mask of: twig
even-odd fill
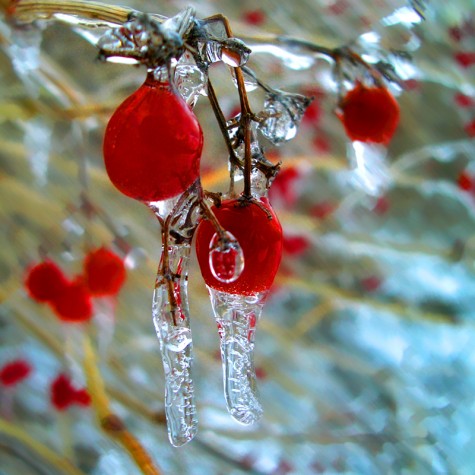
[[[104,382],[100,374],[95,353],[88,337],[84,337],[84,367],[88,388],[92,401],[92,405],[95,411],[97,419],[102,429],[109,435],[120,443],[131,456],[144,475],[160,475],[161,471],[156,466],[148,453],[135,436],[128,431],[125,425],[119,417],[111,411],[108,397],[106,393]]]

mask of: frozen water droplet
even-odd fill
[[[216,279],[224,283],[230,283],[236,281],[242,273],[245,264],[244,257],[241,247],[235,237],[230,232],[225,232],[225,238],[221,237],[218,233],[215,233],[210,243],[209,263],[211,272]]]
[[[245,69],[242,70],[242,71],[244,82],[245,89],[247,92],[251,92],[255,90],[259,87],[258,84],[256,77],[249,71]],[[233,81],[236,87],[237,87],[237,82],[235,76],[234,70],[232,70],[232,75]]]
[[[175,69],[175,83],[179,93],[192,108],[196,105],[199,95],[206,95],[205,90],[206,75],[194,64],[184,62],[180,62]]]
[[[221,61],[230,66],[233,67],[243,66],[249,59],[250,51],[242,41],[234,38],[219,40],[221,41],[211,40],[203,41],[199,42],[198,47],[202,61],[207,64],[213,63]]]
[[[186,347],[192,343],[192,339],[191,330],[188,328],[177,328],[169,333],[164,340],[164,345],[165,343],[167,349],[173,352],[178,352],[183,351]]]
[[[348,147],[348,154],[351,166],[353,170],[352,175],[352,183],[370,195],[375,196],[379,196],[385,192],[389,187],[391,183],[391,177],[386,159],[387,150],[384,145],[354,141]]]
[[[277,92],[267,94],[264,105],[264,109],[259,115],[263,120],[258,127],[261,133],[275,145],[279,145],[290,140],[296,136],[299,125],[305,111],[312,100],[302,95]]]
[[[257,198],[266,197],[267,195],[269,185],[269,181],[263,172],[257,169],[253,169],[251,175],[251,194]]]

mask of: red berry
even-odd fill
[[[356,141],[380,143],[389,143],[397,128],[399,121],[399,107],[397,102],[391,93],[384,87],[367,87],[360,83],[358,83],[355,88],[348,92],[344,98],[341,105],[342,112],[339,116],[345,128],[347,134],[351,140]]]
[[[458,176],[457,181],[457,183],[459,188],[465,191],[471,191],[474,187],[474,181],[472,176],[465,171],[464,171]]]
[[[88,406],[91,401],[89,394],[85,389],[77,389],[73,386],[69,377],[65,374],[61,374],[52,382],[50,390],[51,402],[57,410],[62,411],[66,409],[73,404],[77,404],[83,406]]]
[[[28,270],[25,281],[25,285],[30,297],[39,302],[47,302],[51,301],[60,295],[68,284],[67,280],[60,268],[53,262],[48,260],[47,260],[35,265]]]
[[[29,375],[31,371],[31,367],[27,361],[19,359],[10,362],[4,365],[0,370],[0,382],[5,386],[13,386],[15,385],[24,379]]]
[[[302,254],[310,247],[310,243],[308,239],[304,236],[300,235],[290,235],[284,236],[283,243],[283,251],[291,256],[298,256]]]
[[[266,13],[259,9],[255,9],[257,10],[253,10],[245,11],[243,14],[243,18],[245,22],[251,25],[258,26],[262,25],[266,20]]]
[[[181,193],[199,178],[199,164],[203,143],[203,134],[196,117],[185,101],[171,90],[168,84],[157,82],[150,73],[142,86],[121,104],[110,119],[105,133],[103,150],[106,169],[111,181],[121,192],[130,197],[146,202],[168,199]]]
[[[98,249],[89,253],[86,257],[84,264],[84,275],[85,281],[91,293],[95,296],[116,295],[120,290],[126,278],[126,272],[123,260],[111,251],[104,247]]]
[[[82,278],[78,278],[66,287],[59,297],[56,298],[52,303],[54,310],[60,319],[67,322],[80,322],[87,321],[93,316],[93,308],[91,295],[87,287]]]
[[[73,402],[74,402],[79,405],[84,406],[89,406],[91,402],[91,398],[87,390],[85,389],[78,389],[80,390],[75,390],[73,396]]]
[[[219,208],[213,206],[213,211],[221,225],[236,238],[240,245],[244,256],[244,269],[238,278],[234,281],[229,283],[221,282],[214,277],[210,268],[209,259],[209,253],[210,243],[215,233],[215,229],[209,221],[203,221],[199,224],[196,234],[196,248],[198,260],[203,277],[207,285],[214,289],[234,294],[249,295],[268,290],[273,282],[281,260],[282,250],[282,228],[267,199],[261,197],[260,204],[243,202],[238,199],[224,200]]]
[[[454,53],[454,57],[457,63],[463,68],[468,68],[474,65],[475,65],[475,52],[462,51]]]

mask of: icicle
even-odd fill
[[[278,92],[273,93],[268,93],[264,105],[264,110],[258,115],[263,119],[259,126],[260,132],[275,145],[279,145],[290,140],[296,136],[299,124],[307,107],[311,104],[311,100],[303,95]]]
[[[183,445],[192,439],[197,431],[196,409],[194,399],[194,389],[191,371],[193,356],[187,291],[188,265],[192,237],[197,224],[199,181],[183,195],[159,202],[148,203],[161,222],[163,239],[161,260],[159,265],[153,298],[152,312],[154,325],[159,339],[165,375],[165,408],[169,439],[172,445],[177,447]]]
[[[380,196],[387,190],[391,183],[391,178],[390,173],[386,159],[387,150],[385,145],[355,141],[348,145],[348,154],[351,166],[353,170],[351,180],[353,184],[367,193],[372,196]]]
[[[243,424],[251,424],[257,421],[261,416],[263,411],[259,399],[257,388],[254,361],[254,341],[256,325],[260,317],[267,292],[246,296],[227,293],[208,287],[214,314],[220,337],[220,347],[223,371],[224,391],[228,410],[234,419]]]

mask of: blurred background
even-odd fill
[[[234,33],[253,49],[249,64],[271,87],[316,96],[294,140],[279,147],[266,144],[267,158],[284,163],[269,196],[284,228],[284,257],[256,335],[256,364],[264,416],[256,426],[241,426],[227,414],[223,395],[218,337],[205,285],[193,255],[189,288],[195,356],[194,374],[200,431],[196,439],[178,450],[169,444],[163,418],[163,370],[151,315],[151,298],[160,251],[160,232],[157,221],[144,205],[122,196],[109,182],[103,167],[101,145],[104,128],[114,109],[144,81],[144,69],[96,61],[97,52],[82,32],[60,22],[45,22],[14,29],[3,17],[7,2],[3,1],[0,29],[0,225],[0,368],[21,360],[31,370],[21,381],[0,383],[0,475],[59,474],[129,475],[147,473],[203,475],[222,474],[472,474],[475,466],[475,344],[473,303],[475,295],[475,4],[471,1],[432,2],[328,0],[269,1],[129,1],[126,6],[171,17],[190,4],[201,18],[220,12],[229,17]],[[273,35],[285,35],[328,47],[352,44],[370,60],[395,50],[401,53],[386,57],[401,75],[405,88],[390,86],[401,107],[401,124],[388,149],[384,184],[372,194],[357,184],[351,166],[351,146],[335,113],[336,91],[329,60],[300,51],[273,51]],[[80,273],[88,248],[106,245],[125,258],[128,279],[117,297],[95,300],[94,317],[89,323],[71,325],[60,321],[48,306],[29,299],[24,284],[26,268],[48,255],[71,277]],[[85,403],[61,409],[50,400],[52,383],[59,374],[68,374],[77,388],[86,387],[82,341],[87,334],[97,357],[97,382],[103,382],[110,407],[127,429],[127,437],[115,437],[113,430],[101,428],[94,407]],[[201,173],[204,187],[212,192],[227,190],[227,153],[206,96],[195,107],[206,137]],[[240,102],[230,74],[224,65],[213,65],[211,73],[224,114],[231,118]],[[147,472],[133,457],[132,441],[139,442],[160,472]],[[249,93],[259,111],[260,93]]]

